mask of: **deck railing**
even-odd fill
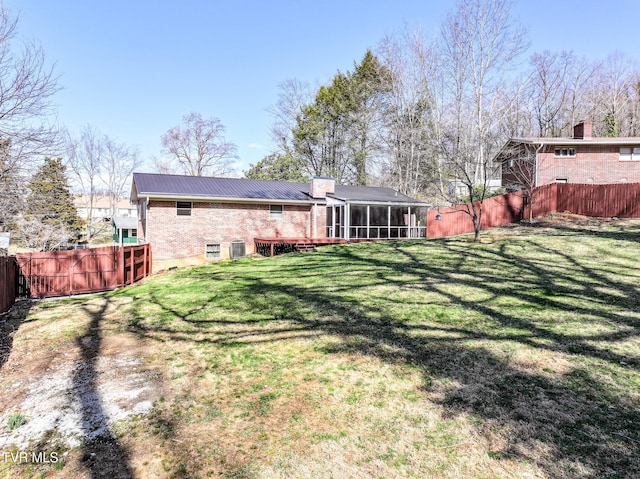
[[[426,227],[406,226],[349,226],[350,239],[401,239],[422,238],[426,238]]]

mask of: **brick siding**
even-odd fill
[[[554,183],[560,180],[565,180],[569,183],[586,184],[607,184],[636,183],[640,182],[640,161],[620,161],[619,157],[620,145],[567,145],[576,149],[576,157],[555,157],[554,151],[557,146],[546,146],[538,155],[537,186]],[[502,179],[504,186],[522,182],[505,164],[503,168]]]
[[[176,201],[163,201],[151,200],[146,216],[146,224],[141,224],[140,232],[144,232],[144,240],[152,244],[154,261],[195,257],[205,258],[205,244],[220,244],[222,258],[228,258],[231,241],[245,241],[247,255],[255,252],[254,237],[299,237],[310,238],[313,234],[313,205],[284,205],[282,218],[270,218],[270,204],[217,203],[213,202],[192,202],[191,216],[177,216]],[[324,237],[326,233],[326,221],[325,204],[317,206],[316,229],[316,237]]]
[[[576,157],[555,157],[553,148],[549,147],[546,151],[539,154],[538,178],[538,186],[555,182],[559,179],[565,179],[570,183],[589,184],[587,183],[602,184],[633,183],[640,182],[640,161],[619,161],[619,155],[620,147],[616,145],[612,146],[602,145],[576,145]]]

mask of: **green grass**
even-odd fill
[[[27,422],[27,419],[22,413],[18,412],[9,416],[7,423],[7,428],[10,432],[18,428],[23,425]]]
[[[249,259],[163,273],[136,286],[105,294],[106,301],[125,304],[108,327],[134,336],[150,348],[149,366],[159,369],[166,387],[150,418],[133,420],[129,426],[139,437],[152,437],[143,449],[170,456],[165,465],[168,476],[279,477],[528,477],[631,478],[640,474],[640,223],[592,222],[546,228],[504,227],[485,234],[486,242],[475,244],[465,237],[423,242],[395,242],[327,247],[310,254],[296,254],[268,259]]]

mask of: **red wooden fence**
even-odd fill
[[[557,185],[557,211],[569,211],[576,214],[593,217],[607,217],[636,218],[640,217],[640,184],[635,183],[631,184],[599,185],[584,184],[586,185],[562,184]]]
[[[21,253],[16,255],[16,260],[23,275],[32,298],[38,298],[104,291],[135,282],[151,273],[151,249],[149,244],[123,247],[113,246],[82,250],[30,253]]]
[[[566,211],[576,214],[592,217],[611,217],[640,218],[640,182],[632,184],[601,185],[587,184],[550,184],[535,189],[529,199],[527,193],[519,192],[489,198],[482,203],[482,229],[520,221],[529,218],[533,208],[533,218]],[[427,238],[437,238],[473,232],[473,224],[469,215],[465,211],[469,205],[427,211]]]
[[[16,296],[17,274],[17,269],[14,256],[0,256],[0,313],[2,313],[9,310],[14,303]]]

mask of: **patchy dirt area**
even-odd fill
[[[104,328],[113,326],[104,320],[117,309],[117,305],[108,304],[104,298],[87,299],[83,307],[86,317],[64,318],[48,317],[46,302],[39,303],[27,302],[20,304],[5,317],[1,324],[3,340],[0,365],[0,450],[26,450],[30,445],[46,442],[48,447],[69,448],[79,447],[83,443],[108,434],[115,423],[130,416],[149,412],[158,391],[153,372],[145,368],[145,350],[140,340],[131,334],[110,331],[106,335]],[[19,414],[27,421],[11,431],[8,426],[10,419]],[[51,334],[43,337],[43,329]]]

